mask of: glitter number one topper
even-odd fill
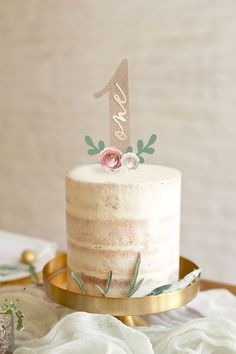
[[[109,100],[110,122],[110,146],[115,146],[124,153],[126,152],[128,147],[130,144],[130,126],[129,107],[128,72],[128,63],[127,59],[123,59],[112,77],[103,90],[102,90],[94,94],[96,98],[98,98],[109,92]]]
[[[123,168],[129,170],[137,169],[139,163],[144,163],[144,159],[143,154],[153,154],[155,150],[152,146],[156,140],[156,134],[152,134],[146,144],[140,138],[137,142],[137,152],[135,153],[133,148],[130,144],[130,127],[129,104],[128,70],[128,63],[127,59],[123,59],[120,63],[117,69],[108,83],[101,91],[95,93],[94,96],[97,98],[101,97],[107,93],[109,94],[109,103],[110,147],[105,147],[105,142],[102,140],[98,141],[97,146],[89,135],[85,135],[85,143],[89,146],[88,153],[91,156],[99,154],[99,162],[106,170],[113,172]]]

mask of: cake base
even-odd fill
[[[199,278],[189,286],[183,289],[170,293],[161,294],[156,296],[151,296],[127,298],[116,298],[85,295],[74,292],[67,289],[67,255],[62,255],[53,259],[46,264],[43,270],[43,283],[46,294],[57,303],[66,307],[76,310],[102,314],[109,314],[114,316],[121,320],[125,324],[133,326],[146,324],[140,319],[132,316],[137,316],[164,312],[183,306],[192,300],[197,294],[199,290]],[[180,278],[182,278],[189,273],[198,268],[198,266],[186,258],[180,257]]]

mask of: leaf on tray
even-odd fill
[[[138,275],[141,262],[141,255],[139,252],[139,254],[135,268],[135,269],[130,285],[128,292],[128,297],[130,297],[137,291],[141,284],[142,283],[143,279],[142,279],[141,283],[139,282],[140,283],[139,286],[138,287],[136,283],[137,281]]]
[[[106,295],[110,287],[112,279],[112,272],[111,270],[108,274],[107,281],[104,289],[102,289],[99,285],[95,284],[95,285],[100,292],[101,292],[103,296],[107,296]]]
[[[130,293],[128,297],[131,297],[140,287],[144,280],[144,278],[142,278],[135,286],[131,292]]]
[[[74,272],[71,272],[71,276],[75,282],[79,287],[81,291],[82,294],[85,294],[85,289],[84,284],[82,280],[78,274]]]
[[[171,284],[165,284],[167,285],[163,285],[158,287],[153,290],[148,294],[146,295],[149,296],[153,296],[161,294],[163,291],[169,288],[170,288]]]
[[[169,293],[180,290],[187,287],[197,280],[200,276],[202,271],[201,269],[195,269],[195,270],[188,274],[182,279],[172,284],[167,284],[156,288],[150,292],[147,296],[154,296],[159,295],[163,293]]]

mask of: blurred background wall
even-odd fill
[[[228,282],[236,283],[234,271],[236,264],[236,166],[235,162],[236,142],[236,2],[232,0],[144,0],[121,0],[117,2],[109,0],[13,0],[0,2],[0,228],[21,233],[58,241],[62,247],[66,241],[65,220],[65,201],[64,178],[66,169],[84,163],[93,163],[97,158],[88,157],[84,140],[87,133],[96,141],[103,138],[108,143],[108,109],[107,96],[95,101],[93,93],[103,88],[124,56],[129,60],[130,102],[133,145],[140,138],[147,140],[154,131],[158,136],[157,153],[147,158],[148,162],[168,165],[180,169],[183,175],[182,194],[182,254],[198,262],[204,270],[205,277]]]

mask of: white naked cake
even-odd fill
[[[71,275],[74,271],[81,279],[86,294],[101,296],[100,288],[105,288],[108,275],[112,270],[112,279],[106,297],[127,297],[134,272],[139,256],[141,260],[137,281],[144,279],[134,296],[144,296],[160,285],[172,283],[178,279],[179,271],[179,242],[180,208],[181,175],[179,171],[171,168],[157,165],[141,164],[136,170],[128,171],[121,169],[113,173],[109,173],[98,164],[92,164],[75,168],[69,171],[66,178],[67,216],[68,253],[68,288],[79,293],[80,289]]]

